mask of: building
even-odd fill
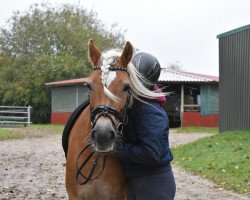
[[[219,96],[220,100],[219,106],[220,118],[219,130],[221,132],[233,130],[250,130],[250,63],[250,24],[242,27],[223,33],[217,36],[219,40],[219,66],[220,84],[219,88],[220,92]]]
[[[170,124],[172,127],[185,126],[197,126],[218,127],[218,109],[219,105],[218,92],[218,77],[199,74],[170,70],[166,69],[162,69],[159,81],[160,86],[164,89],[165,92],[169,92],[169,96],[167,96],[167,103],[165,108],[168,114],[170,120]],[[52,93],[52,103],[51,124],[65,124],[69,116],[78,105],[87,99],[88,95],[88,90],[84,84],[87,78],[83,78],[47,83],[45,84],[51,87]]]
[[[52,98],[51,99],[51,123],[54,124],[66,124],[67,121],[72,112],[85,100],[88,98],[88,90],[86,86],[84,86],[85,81],[86,83],[87,78],[81,78],[77,79],[73,79],[69,80],[61,81],[46,83],[44,84],[51,87]]]
[[[166,110],[168,113],[169,118],[172,126],[195,126],[216,127],[218,126],[219,98],[218,89],[219,81],[219,77],[181,71],[177,71],[166,69],[162,69],[159,81],[161,85],[165,92],[170,92],[170,94],[167,98]]]

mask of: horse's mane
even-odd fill
[[[142,83],[142,81],[144,82],[148,82],[139,72],[132,63],[133,62],[130,62],[127,67],[128,67],[128,71],[131,85],[130,84],[132,91],[132,96],[137,99],[143,102],[142,98],[154,99],[157,98],[168,95],[166,94],[168,93],[158,92],[152,91],[146,88]],[[108,89],[105,84],[106,80],[105,79],[105,73],[109,73],[108,69],[116,57],[120,57],[122,52],[121,51],[117,49],[113,49],[105,52],[102,55],[103,66],[101,66],[102,72],[102,80],[104,88],[104,93],[110,98],[115,101],[119,100],[119,98],[113,94]]]

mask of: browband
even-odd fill
[[[119,66],[110,66],[108,69],[112,71],[120,70],[121,71],[126,71],[127,73],[127,67]],[[92,69],[94,70],[101,70],[101,66],[97,66]]]

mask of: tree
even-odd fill
[[[182,64],[181,66],[180,61],[176,61],[167,65],[167,69],[179,71],[182,71]]]
[[[50,112],[50,100],[48,88],[44,86],[44,82],[48,82],[80,77],[87,76],[91,70],[87,54],[87,43],[89,39],[93,39],[102,49],[122,47],[124,43],[124,38],[123,33],[116,24],[108,28],[97,18],[97,14],[92,10],[88,11],[79,5],[73,5],[65,4],[59,7],[54,7],[47,4],[34,4],[25,13],[16,12],[7,22],[8,28],[0,28],[0,76],[2,84],[0,88],[0,103],[6,105],[30,105],[34,107],[34,111],[33,121],[38,122],[46,121]]]

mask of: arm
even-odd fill
[[[133,119],[135,123],[135,129],[137,136],[139,140],[139,144],[126,143],[123,147],[119,153],[119,156],[123,161],[146,165],[156,165],[160,161],[162,154],[163,149],[163,145],[166,145],[164,139],[167,133],[168,129],[168,120],[167,116],[165,112],[158,103],[149,102],[150,105],[144,103],[138,102],[133,108]]]

